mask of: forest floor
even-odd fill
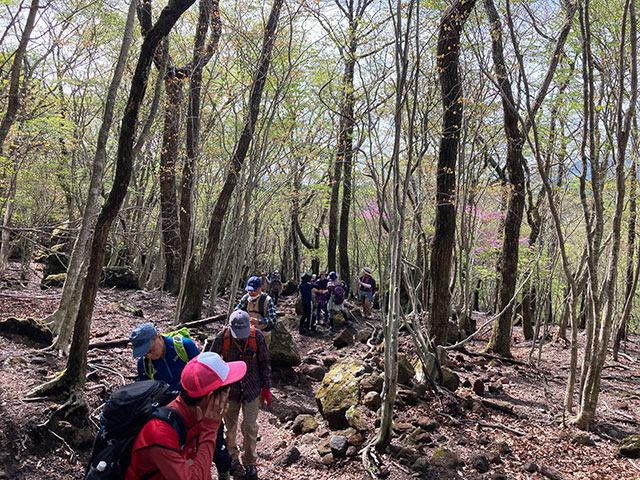
[[[392,452],[382,456],[391,479],[421,478],[458,479],[640,479],[640,462],[614,456],[619,439],[640,432],[640,338],[632,335],[622,348],[625,353],[617,363],[608,358],[603,375],[597,420],[587,436],[562,423],[562,408],[569,362],[569,349],[561,344],[544,344],[539,367],[528,363],[531,343],[523,341],[521,329],[515,328],[512,352],[518,364],[455,352],[451,354],[451,367],[464,383],[457,391],[460,408],[448,398],[439,398],[429,392],[397,408]],[[48,413],[58,405],[48,400],[26,401],[27,392],[56,375],[64,366],[64,359],[21,336],[0,336],[0,479],[80,479],[90,450],[73,446],[47,426]],[[318,444],[332,434],[323,421],[316,432],[302,436],[294,435],[290,420],[283,420],[283,410],[297,404],[301,408],[317,411],[314,395],[320,384],[295,369],[274,373],[273,406],[260,411],[259,471],[261,479],[364,479],[365,475],[359,455],[324,463],[317,451]],[[171,329],[176,298],[159,292],[100,289],[91,327],[91,341],[127,338],[132,327],[143,320],[155,323],[162,332]],[[119,348],[90,350],[86,397],[96,416],[111,391],[135,379],[135,366],[129,346]],[[13,283],[0,290],[0,317],[44,317],[56,309],[61,289],[39,290],[39,272],[35,268],[27,280],[20,283],[16,264]],[[375,364],[367,345],[359,343],[337,350],[328,331],[322,329],[313,336],[302,337],[292,331],[305,363],[321,363],[325,357],[354,356]],[[417,457],[429,458],[440,447],[458,454],[462,462],[452,469],[430,465],[415,474],[411,467]],[[295,442],[303,457],[285,470],[274,465],[273,461]],[[408,444],[408,431],[429,423],[435,428],[428,440],[418,447]],[[377,413],[360,405],[364,440],[372,438]],[[200,347],[223,326],[213,323],[192,331]],[[120,310],[116,303],[123,302],[142,308],[144,320]],[[488,331],[467,347],[471,354],[481,352],[487,341]],[[489,460],[488,471],[478,472],[473,457],[482,454]],[[401,336],[401,350],[413,359],[411,340],[407,335]],[[294,315],[293,299],[284,299],[278,313]],[[489,388],[481,398],[469,386],[479,379]],[[538,473],[528,473],[524,466],[531,461],[538,465]],[[513,413],[497,410],[489,404],[507,406]],[[226,304],[223,299],[218,307],[221,313]]]

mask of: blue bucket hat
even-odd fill
[[[248,279],[247,284],[245,290],[248,291],[252,291],[256,290],[262,286],[262,283],[260,277],[256,276],[252,276],[252,277]]]
[[[336,280],[338,278],[338,274],[334,271],[333,271],[329,273],[328,278],[332,280]]]
[[[146,323],[137,326],[133,329],[129,337],[133,347],[133,358],[141,357],[147,354],[150,348],[151,341],[158,333],[156,329],[152,324]]]

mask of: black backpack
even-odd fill
[[[138,434],[144,425],[152,418],[157,418],[166,422],[176,430],[182,448],[186,442],[186,427],[183,420],[176,411],[166,405],[177,396],[177,392],[169,390],[169,386],[166,382],[151,380],[144,380],[127,385],[115,391],[108,400],[100,419],[102,425],[94,442],[91,458],[86,473],[85,480],[121,480],[125,478],[127,469],[131,461],[132,449]],[[151,476],[158,472],[152,472]]]

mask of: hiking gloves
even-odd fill
[[[261,393],[261,404],[265,402],[267,406],[271,406],[272,401],[271,397],[271,393],[269,388],[262,388]]]

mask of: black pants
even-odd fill
[[[224,424],[225,423],[221,422],[217,434],[216,442],[213,460],[216,466],[217,472],[229,472],[232,460],[228,451],[226,443],[224,437]]]
[[[300,331],[311,330],[311,322],[312,302],[302,302],[303,313],[300,320]]]

